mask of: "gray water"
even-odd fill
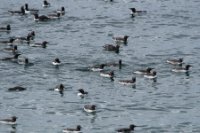
[[[29,47],[27,44],[19,44],[17,49],[35,65],[27,67],[14,63],[0,61],[0,118],[5,118],[14,115],[18,117],[16,129],[11,128],[11,126],[0,124],[0,133],[61,133],[63,128],[74,127],[80,123],[83,133],[114,133],[116,128],[126,127],[130,124],[134,124],[140,126],[135,129],[135,133],[200,133],[200,116],[199,112],[200,106],[199,91],[199,67],[200,63],[199,59],[200,25],[200,0],[116,0],[112,3],[101,0],[48,0],[53,5],[49,8],[43,9],[41,0],[0,0],[0,24],[3,26],[9,23],[12,29],[10,34],[4,33],[0,33],[1,40],[13,36],[23,36],[33,30],[36,32],[35,42],[48,41],[49,43],[47,49]],[[24,16],[12,16],[6,11],[18,9],[26,2],[30,3],[28,7],[40,9],[40,14],[46,14],[63,6],[66,8],[66,14],[59,20],[41,23],[35,23],[32,15]],[[118,68],[107,68],[110,70],[115,70],[116,77],[114,82],[99,76],[99,72],[81,71],[77,70],[101,63],[117,61],[121,58],[124,65],[120,71]],[[178,74],[171,72],[172,66],[165,63],[166,59],[183,57],[186,64],[191,64],[192,68],[189,75],[183,74]],[[102,46],[107,43],[114,43],[111,36],[129,35],[128,45],[121,45],[119,54],[102,50]],[[133,75],[134,71],[142,68],[146,68],[147,66],[154,67],[158,74],[157,83],[143,78],[143,76]],[[122,79],[129,79],[133,76],[137,76],[136,88],[121,85],[117,82]],[[130,7],[136,7],[136,9],[146,10],[147,14],[133,18],[130,17]],[[84,104],[94,104],[98,107],[96,114],[88,114],[83,111]],[[60,83],[64,83],[65,89],[64,95],[62,98],[59,93],[48,90],[53,88]],[[8,92],[6,89],[19,85],[27,88],[27,90],[22,92]],[[77,89],[83,88],[90,93],[83,99],[77,97]],[[63,63],[59,68],[55,68],[51,63],[58,56]],[[1,58],[12,55],[1,51],[0,56]],[[5,45],[1,45],[0,48],[6,47]]]

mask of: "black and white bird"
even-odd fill
[[[47,16],[43,15],[39,16],[36,12],[36,14],[34,14],[34,19],[36,22],[41,21],[47,21],[51,19]]]
[[[121,59],[117,62],[113,62],[104,64],[108,67],[119,67],[120,70],[122,66],[122,60]]]
[[[115,37],[114,35],[113,40],[117,43],[122,43],[127,44],[127,43],[129,36],[125,35],[123,36],[117,36]]]
[[[100,76],[104,77],[109,78],[112,80],[110,81],[114,81],[114,71],[106,72],[102,72],[104,71],[100,72]]]
[[[28,3],[25,3],[25,13],[28,14],[34,14],[39,13],[39,10],[37,9],[30,9]]]
[[[48,18],[52,20],[57,19],[58,19],[62,16],[61,15],[60,13],[55,13],[57,14],[48,14]]]
[[[98,72],[103,70],[105,66],[105,64],[99,64],[101,65],[96,65],[88,69],[92,70],[90,71]]]
[[[61,13],[59,14],[63,16],[64,14],[65,16],[65,7],[62,6],[61,9],[59,9],[53,12],[56,13]]]
[[[16,124],[17,117],[16,116],[12,116],[11,118],[4,119],[0,119],[0,123],[5,124],[13,125]]]
[[[116,46],[111,44],[107,44],[103,46],[104,50],[109,51],[113,51],[117,53],[119,53],[119,51],[120,45],[117,44]]]
[[[50,7],[52,5],[46,0],[44,0],[43,3],[42,7],[43,6],[45,8]]]
[[[53,88],[55,89],[53,90],[59,92],[62,96],[64,92],[64,85],[62,84],[57,85],[55,88]]]
[[[143,75],[150,73],[153,69],[154,68],[148,67],[146,69],[138,70],[135,71],[134,74],[138,74]]]
[[[78,94],[76,94],[82,98],[89,93],[83,90],[85,89],[79,89],[78,92]]]
[[[81,126],[79,125],[78,124],[76,128],[69,128],[63,129],[63,133],[80,133],[81,131]]]
[[[46,48],[48,43],[47,41],[43,41],[42,43],[33,43],[29,45],[32,47],[37,47]]]
[[[168,59],[166,62],[173,65],[182,65],[183,63],[183,58],[178,58],[180,59]]]
[[[155,71],[148,73],[144,75],[145,78],[152,79],[156,79],[157,77],[157,72]]]
[[[57,66],[61,65],[61,62],[59,58],[55,58],[53,62],[51,63],[55,66]]]
[[[15,11],[9,10],[8,12],[12,14],[13,15],[25,15],[25,10],[23,5],[20,9],[20,10]]]
[[[96,112],[96,106],[94,105],[85,105],[84,107],[84,111],[89,112],[87,113],[92,113]]]
[[[6,27],[0,27],[0,32],[10,32],[11,31],[11,27],[9,23]]]
[[[7,90],[11,92],[16,91],[22,91],[26,90],[26,88],[19,86],[14,86],[16,87],[12,87]]]
[[[131,11],[131,16],[134,17],[138,15],[143,15],[143,14],[147,13],[147,11],[137,10],[135,9],[137,8],[129,8]]]
[[[4,40],[0,41],[0,44],[12,45],[13,44],[15,39],[11,38],[8,40]]]
[[[189,67],[190,69],[191,65],[187,65],[184,67],[172,69],[173,72],[182,73],[190,72],[189,71]]]
[[[0,60],[4,61],[8,61],[17,62],[18,58],[21,54],[15,54],[14,56],[10,57],[6,57],[2,59],[0,59]]]
[[[126,128],[120,128],[116,130],[118,133],[130,133],[135,130],[133,129],[138,126],[135,126],[137,125],[132,124],[128,127]]]
[[[134,77],[133,76],[131,80],[119,80],[119,83],[123,85],[132,85],[132,86],[136,84],[136,78]]]
[[[4,48],[3,51],[8,52],[12,52],[13,54],[17,54],[18,53],[18,49],[17,45],[10,45],[10,48]]]

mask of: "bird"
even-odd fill
[[[10,57],[6,57],[0,60],[5,61],[17,61],[17,60],[19,56],[20,55],[22,54],[15,54],[14,56]]]
[[[105,66],[105,64],[99,64],[101,65],[92,66],[94,67],[90,68],[91,71],[98,72],[103,70]]]
[[[132,124],[127,128],[121,128],[116,130],[117,132],[124,133],[130,133],[135,130],[133,129],[138,126],[135,126],[137,125]]]
[[[25,11],[28,15],[28,13],[33,14],[39,13],[39,10],[37,9],[29,9],[28,3],[25,3]]]
[[[117,62],[111,63],[113,62],[109,63],[106,63],[105,66],[110,67],[114,67],[118,66],[120,70],[122,66],[122,60],[121,59],[116,63]]]
[[[111,44],[107,44],[103,46],[104,50],[109,51],[116,51],[114,52],[119,53],[119,51],[120,45],[117,45],[115,46]]]
[[[11,38],[8,40],[6,40],[0,41],[0,44],[4,44],[11,45],[13,44],[15,39]]]
[[[34,14],[34,19],[36,22],[41,21],[47,21],[51,19],[47,16],[43,15],[39,16],[36,12],[36,14]]]
[[[42,43],[35,43],[29,45],[32,47],[39,47],[46,48],[48,43],[47,41],[43,41]]]
[[[123,85],[135,85],[136,81],[136,78],[134,77],[133,76],[131,80],[119,80],[119,83]]]
[[[84,107],[84,111],[89,112],[87,113],[92,113],[96,112],[96,106],[94,105],[85,105]]]
[[[18,64],[23,65],[28,65],[29,63],[29,59],[25,57],[20,56],[17,61]]]
[[[16,14],[21,15],[25,15],[25,11],[24,6],[21,6],[20,10],[14,11],[9,10],[8,12],[12,14],[12,15]]]
[[[63,133],[80,133],[81,129],[81,126],[79,125],[78,124],[76,128],[69,128],[63,129]]]
[[[0,123],[4,124],[8,124],[12,125],[16,124],[17,117],[16,116],[12,116],[11,118],[4,119],[0,119]]]
[[[189,71],[189,67],[190,69],[191,65],[187,65],[184,67],[172,69],[173,72],[182,73],[190,72]]]
[[[115,40],[116,43],[122,43],[127,44],[127,39],[128,41],[129,36],[125,35],[124,36],[112,37],[114,41]]]
[[[134,72],[134,74],[138,74],[142,75],[150,73],[153,68],[147,67],[146,69],[142,70],[138,70]]]
[[[61,15],[65,15],[65,7],[62,6],[60,10],[57,10],[53,12],[55,13],[60,13]]]
[[[114,81],[114,71],[109,71],[111,72],[100,72],[100,76],[104,77],[109,78],[112,80],[110,81]]]
[[[0,27],[0,32],[7,32],[11,31],[11,27],[9,23],[6,27]]]
[[[23,91],[27,89],[25,88],[20,86],[16,86],[11,88],[10,88],[7,90],[11,92],[16,91]]]
[[[11,45],[11,47],[9,48],[4,48],[3,51],[8,52],[13,52],[11,53],[15,54],[19,51],[16,50],[18,49],[17,45]]]
[[[43,6],[45,8],[50,7],[52,5],[48,2],[46,1],[48,0],[44,0],[43,3],[42,7]]]
[[[151,79],[156,79],[157,78],[157,74],[156,71],[152,71],[154,72],[147,73],[143,76],[146,78]]]
[[[12,37],[9,39],[13,39],[13,43],[22,43],[27,42],[25,43],[30,43],[31,39],[32,39],[32,35],[30,34],[29,34],[25,37]]]
[[[131,11],[131,16],[134,17],[137,15],[141,15],[145,13],[146,13],[146,11],[136,10],[136,8],[129,8]]]
[[[54,19],[58,19],[62,16],[61,15],[60,13],[55,13],[57,14],[48,14],[48,16],[47,17],[52,20]]]
[[[89,93],[83,90],[85,89],[80,89],[77,91],[79,91],[77,95],[81,97],[82,98]]]
[[[178,58],[180,59],[168,59],[166,62],[173,65],[182,65],[183,63],[183,58]]]
[[[56,86],[54,90],[54,91],[58,91],[61,95],[63,95],[64,89],[64,85],[62,84],[60,84]]]
[[[28,33],[28,36],[32,37],[29,39],[34,40],[35,36],[35,31],[31,31],[32,32]]]
[[[60,62],[59,58],[55,58],[53,62],[51,63],[56,66],[62,65],[61,64],[61,60]]]

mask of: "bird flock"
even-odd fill
[[[17,44],[23,43],[27,43],[31,47],[37,47],[46,48],[49,42],[45,40],[46,41],[40,42],[34,42],[35,36],[35,31],[31,31],[26,35],[22,37],[10,37],[6,40],[0,40],[0,44],[7,46],[0,51],[4,52],[8,52],[12,56],[5,57],[0,59],[0,60],[5,62],[7,61],[14,62],[19,64],[28,65],[33,65],[28,58],[24,57],[18,50]],[[38,22],[55,21],[65,16],[65,8],[62,6],[59,10],[54,11],[50,14],[44,15],[39,15],[39,9],[30,9],[28,4],[26,3],[22,6],[21,6],[20,10],[11,10],[7,11],[12,15],[16,15],[20,16],[27,15],[33,15],[36,23]],[[119,69],[122,69],[123,65],[121,58],[118,62],[104,63],[100,64],[96,64],[91,67],[88,67],[87,71],[96,72],[101,76],[110,79],[113,83],[115,80],[115,71],[107,71],[103,68],[108,67],[119,67]],[[119,53],[121,47],[128,44],[128,40],[129,36],[125,35],[122,36],[113,36],[112,38],[116,44],[105,44],[102,48],[103,50],[113,52],[117,54]],[[165,62],[172,65],[176,67],[171,72],[184,73],[188,73],[191,65],[184,63],[183,58],[179,58],[175,59],[169,59]],[[156,68],[149,67],[145,68],[141,68],[141,70],[137,70],[132,73],[138,75],[142,75],[146,78],[152,80],[156,83],[157,77],[157,73],[155,69]],[[132,77],[129,79],[122,79],[116,82],[120,83],[118,84],[134,87],[137,85],[136,81],[136,77]],[[128,133],[134,131],[134,127],[140,127],[133,124],[131,124],[124,128],[116,129],[116,132]],[[0,123],[7,124],[15,125],[17,119],[16,115],[11,117],[12,118],[0,119]],[[95,113],[97,105],[92,104],[88,104],[83,107],[84,111],[88,113]],[[148,11],[139,11],[134,8],[130,8],[131,13],[130,16],[132,17],[136,17],[139,15],[145,15]],[[72,132],[81,132],[81,125],[77,125],[76,128],[68,128],[61,130],[65,133]],[[52,90],[59,92],[63,97],[64,93],[64,88],[65,88],[63,84],[59,84]],[[6,27],[0,27],[0,32],[5,32],[9,33],[13,30],[9,23]],[[81,88],[78,91],[77,95],[83,98],[90,93]],[[8,89],[11,93],[13,91],[23,91],[27,89],[20,86],[16,86]],[[62,63],[59,58],[56,58],[51,62],[53,66],[59,67]],[[44,0],[42,6],[44,8],[48,8],[52,6],[47,0]],[[110,0],[111,3],[114,0]]]

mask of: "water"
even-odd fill
[[[33,30],[36,32],[35,42],[49,41],[47,49],[29,47],[27,44],[20,44],[18,47],[23,56],[27,56],[34,65],[29,67],[8,62],[0,61],[0,95],[0,116],[3,118],[15,115],[18,117],[16,130],[7,125],[0,125],[0,133],[8,133],[12,132],[17,133],[61,133],[63,128],[74,127],[79,124],[82,126],[82,131],[86,133],[113,133],[118,128],[127,126],[133,123],[137,125],[142,126],[135,129],[137,133],[181,133],[200,132],[199,109],[200,109],[199,90],[199,63],[200,17],[200,10],[199,12],[200,1],[196,0],[131,0],[116,0],[112,3],[101,0],[65,0],[49,1],[53,6],[43,10],[41,0],[23,0],[13,1],[1,0],[0,9],[0,21],[1,25],[11,24],[12,31],[10,34],[0,33],[0,38],[3,39],[13,36],[23,36]],[[67,13],[60,20],[43,23],[37,23],[33,21],[33,16],[29,16],[21,17],[8,15],[7,10],[19,9],[25,2],[29,2],[30,8],[39,8],[41,14],[46,14],[63,6],[66,8]],[[125,65],[120,71],[118,68],[109,68],[115,70],[116,77],[114,82],[99,76],[99,72],[80,71],[76,70],[106,62],[118,61],[120,58]],[[185,62],[193,67],[189,75],[181,74],[176,74],[171,72],[172,66],[165,63],[166,59],[183,57]],[[108,52],[103,50],[102,45],[109,43],[114,43],[111,38],[116,35],[130,35],[127,46],[121,46],[119,54]],[[147,67],[147,66],[154,67],[158,74],[157,82],[145,79],[141,76],[133,75],[133,71]],[[120,85],[117,80],[126,79],[131,79],[132,76],[136,76],[137,80],[136,87],[132,88],[127,86]],[[147,14],[130,19],[129,10],[130,7],[136,7],[136,9],[146,10]],[[97,113],[93,115],[84,112],[82,107],[86,104],[93,104],[97,105]],[[66,89],[62,98],[59,93],[48,90],[63,82]],[[77,89],[84,88],[90,94],[83,99],[77,97]],[[27,90],[22,92],[8,92],[7,89],[19,85],[27,88]],[[58,68],[51,65],[51,61],[58,56],[64,64]],[[0,58],[12,55],[4,52],[0,52]],[[6,46],[0,45],[1,50]]]

